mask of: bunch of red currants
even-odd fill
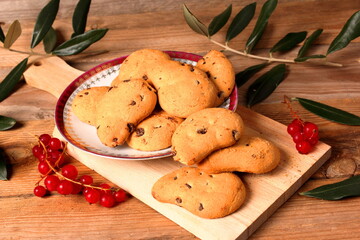
[[[298,118],[296,118],[289,124],[287,128],[287,132],[291,135],[293,140],[296,145],[296,148],[299,153],[304,154],[308,154],[312,149],[318,142],[319,138],[319,132],[318,127],[316,124],[309,122],[305,122]]]
[[[64,156],[66,149],[66,145],[61,142],[58,138],[54,138],[47,134],[42,134],[38,139],[38,145],[35,145],[32,149],[33,155],[39,160],[38,169],[42,175],[44,180],[44,186],[38,184],[34,189],[34,194],[39,197],[43,197],[49,192],[53,192],[57,191],[60,195],[78,194],[82,192],[87,202],[93,204],[98,202],[105,207],[112,207],[119,203],[123,202],[127,199],[127,195],[124,190],[111,188],[108,184],[104,183],[97,186],[93,186],[93,178],[88,175],[83,175],[78,178],[78,169],[73,165],[69,164],[65,165]]]

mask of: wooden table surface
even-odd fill
[[[0,239],[189,239],[197,238],[132,196],[128,201],[110,209],[87,203],[81,195],[62,196],[57,193],[43,199],[33,196],[34,185],[40,178],[37,168],[37,162],[30,151],[36,141],[33,135],[52,132],[54,125],[54,113],[56,98],[46,92],[29,86],[22,81],[11,96],[0,103],[0,114],[15,118],[18,122],[14,129],[0,132],[0,147],[8,157],[10,181],[0,181]],[[204,54],[211,49],[222,50],[202,36],[194,33],[186,24],[182,14],[182,1],[138,0],[115,1],[105,0],[92,0],[87,28],[109,28],[109,32],[103,39],[81,54],[63,58],[73,67],[85,71],[101,63],[143,48],[183,51]],[[329,61],[343,63],[343,68],[327,67],[308,64],[292,64],[286,79],[268,99],[253,107],[255,111],[286,125],[292,120],[289,111],[283,103],[283,96],[309,98],[360,115],[360,39],[356,39],[348,47],[329,56]],[[360,198],[351,198],[338,201],[326,201],[301,196],[296,193],[271,216],[250,238],[255,239],[360,239]],[[256,54],[263,54],[288,32],[306,31],[311,32],[321,27],[325,30],[316,43],[315,52],[323,53],[349,17],[360,8],[360,0],[279,0],[278,6],[270,20],[268,27],[257,47]],[[350,176],[360,174],[360,128],[332,123],[306,111],[299,104],[293,104],[302,119],[316,123],[319,127],[322,141],[332,146],[332,156],[297,192],[302,192],[322,185],[337,182]],[[33,26],[38,13],[48,1],[2,0],[0,4],[0,20],[5,24],[1,27],[6,32],[12,21],[18,19],[24,32],[12,48],[28,52]],[[188,0],[185,4],[207,25],[212,17],[220,13],[232,2],[233,6],[233,15],[252,1],[232,1],[224,0],[200,1]],[[57,18],[54,25],[64,39],[68,39],[72,32],[71,22],[72,12],[77,0],[62,0]],[[0,48],[0,80],[25,56]],[[261,62],[225,52],[233,63],[236,72]],[[254,24],[253,20],[247,29],[229,44],[234,48],[242,49]],[[84,174],[93,175],[97,183],[106,182],[105,178],[73,159],[69,160]],[[239,104],[243,104],[247,85],[239,88]],[[213,38],[223,42],[225,33],[224,29]],[[259,0],[256,15],[265,1]],[[280,56],[285,58],[294,55],[296,51]],[[41,50],[41,45],[35,49]]]

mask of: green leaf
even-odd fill
[[[326,56],[324,55],[309,55],[311,56],[302,57],[298,57],[295,59],[293,60],[296,62],[304,62],[308,60],[309,59],[313,59],[326,58]]]
[[[262,69],[269,64],[267,63],[263,63],[257,65],[251,66],[240,72],[235,75],[235,79],[237,87],[241,87],[244,84],[253,76]]]
[[[21,26],[18,20],[15,20],[10,26],[6,35],[4,42],[4,48],[10,48],[12,45],[18,38],[21,34],[22,30],[21,31]]]
[[[43,39],[49,30],[53,23],[56,17],[58,11],[59,5],[59,0],[51,0],[40,12],[37,18],[34,28],[32,36],[31,44],[31,48],[33,48],[37,46]]]
[[[305,109],[325,119],[335,122],[347,125],[359,126],[360,124],[360,117],[350,113],[330,106],[311,100],[303,98],[295,98],[292,100],[297,100]]]
[[[21,78],[22,75],[26,68],[28,60],[28,58],[25,58],[24,60],[20,62],[17,66],[14,67],[11,71],[0,84],[0,102],[4,100],[7,96],[9,96],[12,91]]]
[[[337,36],[332,42],[329,47],[327,51],[327,55],[331,53],[339,50],[347,46],[351,41],[360,36],[360,11],[357,11],[351,16],[343,27],[341,31]]]
[[[184,17],[187,23],[192,30],[202,35],[209,37],[209,33],[207,27],[194,16],[190,11],[184,3],[183,5],[183,11]]]
[[[96,30],[91,30],[87,32],[77,36],[63,43],[56,48],[52,53],[55,55],[61,56],[65,56],[77,54],[81,52],[87,48],[92,44],[98,41],[105,36],[105,35],[108,30],[109,29],[94,29]]]
[[[5,37],[3,30],[2,29],[0,25],[0,41],[4,43]]]
[[[8,180],[7,176],[6,159],[5,154],[1,148],[0,151],[0,180]]]
[[[51,53],[55,46],[57,41],[57,35],[55,30],[51,27],[45,36],[43,40],[44,48],[45,52],[47,53]]]
[[[16,124],[16,120],[12,118],[4,116],[1,116],[0,114],[0,131],[2,131],[7,130],[11,128]]]
[[[226,9],[220,14],[213,19],[209,25],[208,30],[209,35],[211,36],[218,32],[227,22],[231,14],[232,10],[232,5],[230,4],[227,9]]]
[[[249,53],[251,52],[253,48],[257,43],[260,39],[267,25],[269,19],[272,13],[275,9],[277,5],[278,0],[267,0],[263,6],[260,13],[255,26],[250,36],[247,41],[246,46],[246,52]]]
[[[270,70],[261,76],[252,84],[250,86],[247,92],[247,106],[250,107],[260,102],[268,97],[276,88],[283,80],[285,78],[286,66],[285,64],[278,64],[278,65],[274,67]]]
[[[288,51],[294,48],[298,44],[303,41],[306,37],[307,33],[306,31],[301,31],[303,32],[295,32],[289,33],[275,44],[270,50],[271,54],[273,52],[281,52]]]
[[[84,33],[86,28],[87,18],[91,3],[91,0],[79,0],[79,1],[75,8],[72,20],[72,24],[74,32],[71,37],[73,37],[72,38],[76,36]]]
[[[306,52],[314,41],[320,36],[323,31],[323,29],[318,29],[312,33],[305,41],[303,45],[300,49],[298,53],[297,58],[301,58],[304,57]]]
[[[254,15],[256,7],[256,2],[250,4],[245,7],[235,16],[228,29],[226,37],[226,42],[228,42],[239,34],[247,27],[249,23],[252,19]]]
[[[360,175],[356,176],[354,176],[342,181],[336,183],[324,185],[322,186],[306,192],[301,192],[300,195],[302,195],[321,199],[328,200],[339,200],[346,197],[359,196],[360,196]]]

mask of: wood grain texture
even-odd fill
[[[8,156],[10,165],[10,181],[0,181],[0,239],[32,239],[36,238],[65,239],[81,238],[98,239],[195,239],[193,235],[135,198],[129,200],[113,209],[105,209],[95,205],[90,206],[79,196],[61,196],[56,194],[43,199],[37,198],[31,194],[35,183],[39,178],[36,161],[31,155],[30,149],[35,142],[32,134],[51,133],[54,126],[53,120],[56,98],[46,92],[31,87],[21,82],[14,93],[0,104],[0,114],[16,118],[18,122],[14,129],[0,133],[0,147]],[[183,19],[179,1],[171,0],[165,1],[125,1],[93,0],[87,29],[107,26],[110,30],[106,37],[80,55],[63,58],[73,67],[85,71],[105,61],[128,54],[137,49],[146,47],[167,50],[177,50],[203,54],[211,49],[220,49],[201,36],[192,32]],[[360,115],[360,98],[358,77],[360,72],[359,37],[346,48],[329,56],[329,60],[344,63],[343,69],[302,64],[291,65],[286,79],[272,95],[262,103],[254,106],[252,110],[286,125],[292,120],[288,110],[281,102],[284,94],[290,97],[305,97],[331,105]],[[360,198],[354,198],[332,202],[303,197],[295,193],[249,239],[360,239],[360,232],[358,226]],[[266,55],[267,50],[289,31],[313,31],[318,28],[323,28],[324,32],[316,42],[314,53],[323,53],[351,14],[360,9],[360,0],[279,0],[279,4],[255,53]],[[332,147],[332,156],[298,191],[306,191],[318,186],[339,181],[349,176],[360,173],[360,128],[332,123],[313,115],[294,102],[293,108],[305,119],[319,124],[321,140]],[[12,47],[25,52],[29,49],[31,34],[37,14],[48,1],[5,0],[0,2],[2,29],[6,32],[12,21],[18,18],[23,28],[23,34]],[[234,13],[253,1],[227,1],[214,0],[202,2],[192,0],[185,3],[205,23],[209,23],[212,18],[233,2]],[[71,34],[71,16],[76,0],[62,0],[58,16],[54,25],[61,39],[68,39]],[[0,48],[0,80],[26,56]],[[234,64],[236,71],[260,62],[226,53]],[[254,23],[253,21],[244,32],[230,43],[232,47],[242,49]],[[106,180],[74,159],[69,159],[83,174],[91,174],[99,184]],[[240,104],[244,103],[245,86],[239,88]],[[225,31],[221,30],[214,38],[220,42],[224,39]],[[256,13],[257,17],[265,0],[260,0]],[[278,56],[291,58],[297,51]],[[43,47],[39,45],[34,51],[41,52]]]

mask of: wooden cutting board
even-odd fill
[[[157,179],[171,171],[183,166],[169,158],[150,160],[131,161],[127,160],[118,160],[101,157],[83,151],[68,144],[68,152],[76,159],[127,191],[135,197],[195,235],[203,239],[246,239],[265,221],[292,195],[308,180],[330,156],[331,152],[330,146],[320,142],[310,154],[304,155],[298,154],[291,139],[286,130],[286,126],[246,108],[239,106],[236,111],[242,116],[248,132],[258,135],[275,143],[281,151],[281,163],[279,167],[270,173],[261,175],[245,174],[240,175],[247,188],[247,199],[243,206],[236,212],[226,217],[219,219],[202,219],[175,205],[161,203],[152,198],[151,193],[152,186]],[[61,59],[57,57],[31,59],[34,64],[23,74],[28,84],[49,92],[58,98],[63,91],[75,78],[83,72],[70,67]],[[62,139],[61,135],[55,128],[54,135]]]

